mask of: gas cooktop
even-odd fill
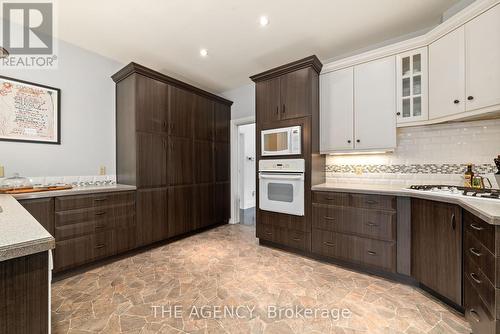
[[[440,185],[412,185],[409,189],[413,190],[433,192],[444,194],[453,195],[466,196],[471,197],[493,199],[500,200],[500,189],[481,189],[465,187],[456,186]]]

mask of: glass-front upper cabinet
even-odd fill
[[[400,124],[428,120],[428,54],[427,47],[422,48],[402,53],[397,56],[397,123]]]

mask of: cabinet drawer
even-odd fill
[[[388,271],[394,272],[396,262],[395,243],[376,240],[338,233],[313,229],[312,240],[312,249],[313,253],[364,265],[366,265]]]
[[[257,237],[264,240],[273,242],[277,244],[301,250],[310,250],[310,233],[306,233],[302,231],[292,230],[284,228],[277,227],[269,225],[257,224]]]
[[[115,249],[113,241],[113,231],[107,231],[105,232],[96,233],[93,237],[94,259],[98,259],[106,257],[115,254]]]
[[[492,334],[496,333],[495,330],[496,322],[494,318],[490,313],[484,303],[479,296],[479,295],[473,287],[471,282],[468,277],[464,277],[464,294],[465,316],[471,327],[473,333],[488,334]]]
[[[351,200],[351,206],[361,208],[373,209],[392,210],[396,210],[396,197],[392,196],[375,195],[357,194],[350,194]]]
[[[465,259],[464,268],[464,274],[465,278],[469,279],[470,283],[475,289],[476,293],[478,293],[484,304],[488,309],[489,312],[494,315],[496,314],[495,305],[495,298],[496,292],[494,287],[489,281],[485,275],[480,269],[472,260],[470,255],[466,255],[464,261]]]
[[[498,287],[499,285],[498,279],[496,278],[495,271],[495,258],[485,246],[481,243],[468,231],[465,232],[464,249],[464,256],[466,259],[468,255],[470,258],[479,268],[482,271],[492,284]]]
[[[349,205],[349,194],[345,193],[335,192],[320,192],[314,191],[313,194],[313,203],[325,204],[341,206],[345,206]]]
[[[465,231],[470,233],[480,242],[494,254],[496,254],[495,243],[495,226],[487,223],[483,221],[479,218],[464,210],[464,221]]]
[[[88,221],[80,223],[73,224],[60,226],[56,226],[55,231],[55,237],[57,241],[79,237],[86,235],[94,234],[95,230],[95,221]]]
[[[67,196],[56,197],[55,202],[55,211],[62,211],[78,209],[85,208],[105,206],[109,205],[113,205],[121,203],[133,202],[135,199],[135,192],[119,192],[117,193],[106,193],[85,195]]]
[[[267,211],[259,210],[257,218],[258,224],[262,224],[294,230],[297,230],[307,232],[306,222],[304,216],[297,216],[272,212]]]
[[[354,234],[365,237],[390,241],[394,241],[396,236],[396,213],[391,211],[377,210],[359,209],[346,207],[330,206],[318,204],[313,204],[313,227],[330,231]]]
[[[62,241],[57,241],[54,253],[54,270],[57,271],[68,269],[80,265],[90,262],[93,258],[93,238],[89,235],[81,237]]]

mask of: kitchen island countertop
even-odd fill
[[[458,205],[490,224],[495,225],[500,225],[500,200],[490,199],[482,199],[467,197],[460,195],[450,195],[428,191],[411,190],[402,185],[376,184],[362,184],[342,183],[325,183],[313,186],[312,191],[319,191],[344,192],[367,194],[391,195],[395,196],[411,197],[439,201]]]

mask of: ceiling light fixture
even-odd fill
[[[206,49],[202,49],[200,50],[200,54],[202,57],[206,57],[208,54],[208,50]]]
[[[260,20],[260,25],[263,26],[263,27],[268,25],[269,23],[269,18],[266,16],[261,16],[259,22]]]

